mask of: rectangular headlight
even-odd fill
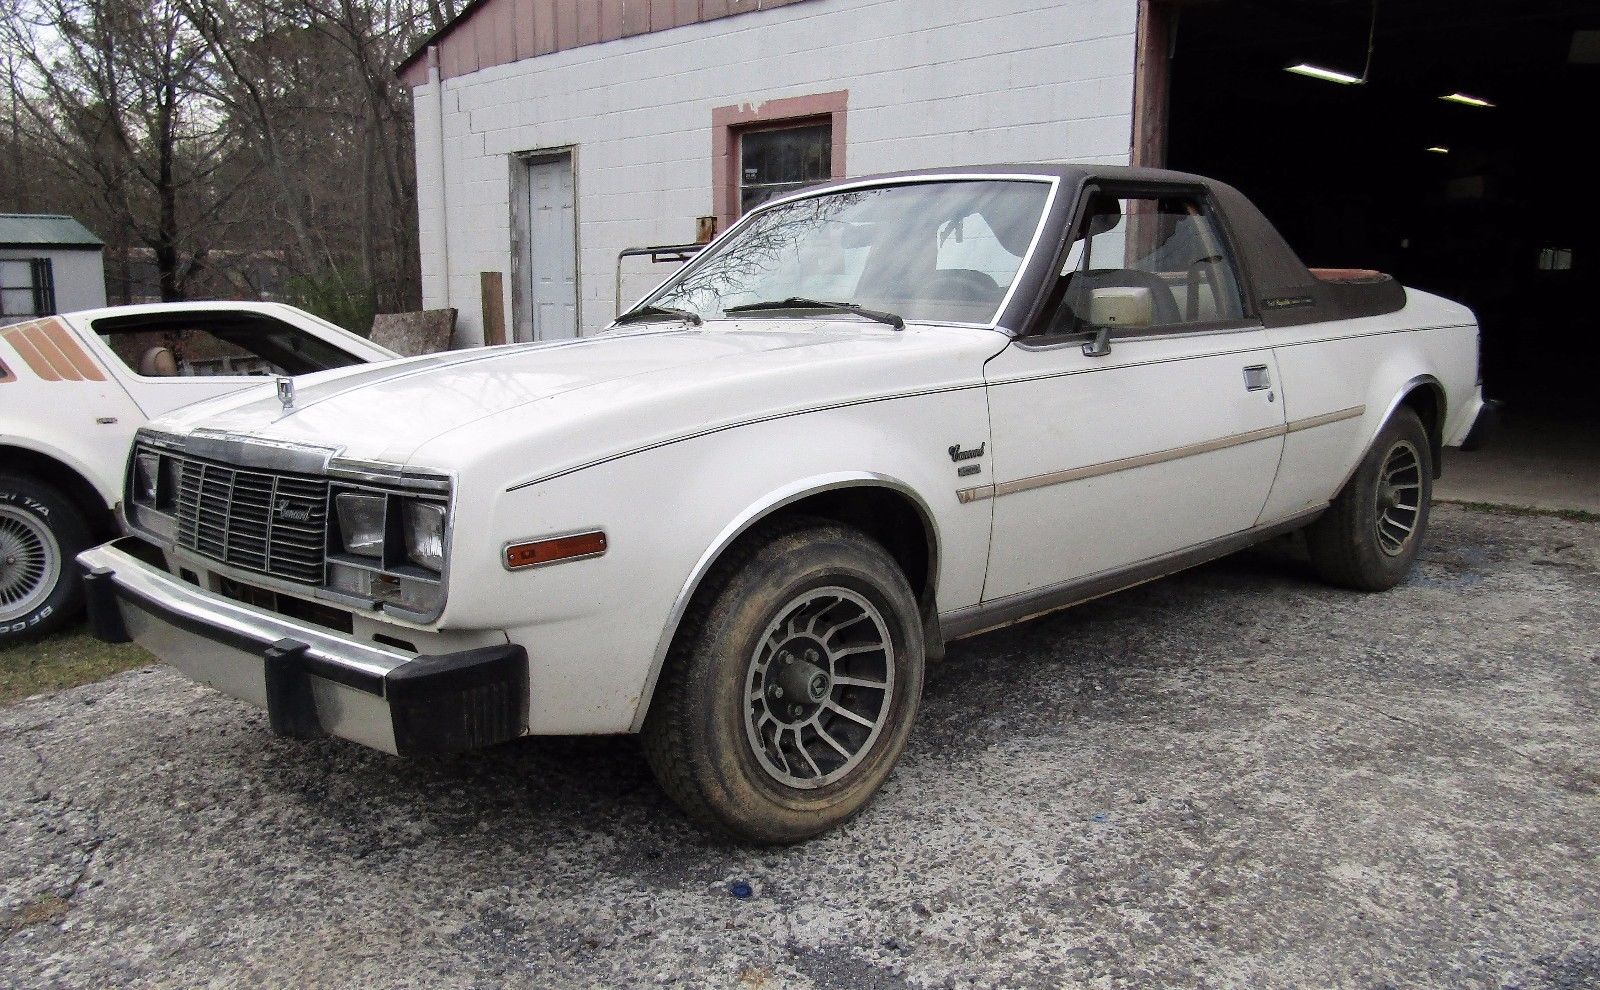
[[[135,504],[156,506],[159,492],[160,466],[160,455],[153,452],[140,452],[134,455],[132,497]]]
[[[386,527],[386,506],[389,498],[384,495],[343,492],[336,495],[335,506],[343,551],[349,554],[382,560]]]
[[[436,503],[408,500],[403,505],[403,518],[407,557],[414,563],[437,573],[442,573],[444,562],[445,507]]]

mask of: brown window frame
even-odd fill
[[[714,108],[712,112],[713,198],[719,231],[725,230],[741,217],[740,196],[741,187],[740,136],[751,131],[776,130],[827,122],[831,125],[831,150],[830,179],[840,179],[846,176],[846,128],[848,112],[848,90],[830,92]]]

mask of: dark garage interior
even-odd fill
[[[1337,0],[1220,0],[1167,7],[1171,66],[1166,155],[1169,166],[1230,180],[1258,202],[1313,267],[1378,268],[1408,284],[1465,302],[1478,313],[1483,329],[1485,394],[1506,400],[1507,419],[1546,432],[1554,426],[1590,435],[1596,423],[1596,293],[1600,286],[1600,192],[1594,188],[1595,108],[1600,102],[1600,5],[1590,0],[1376,0]],[[1348,82],[1285,71],[1301,64],[1366,81]]]

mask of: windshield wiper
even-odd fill
[[[636,308],[615,318],[612,325],[617,326],[649,320],[681,320],[695,326],[702,326],[703,320],[697,313],[681,309],[648,305]]]
[[[789,297],[784,299],[754,302],[725,308],[724,314],[785,310],[807,310],[849,313],[887,324],[898,330],[905,329],[905,321],[896,314],[864,308],[854,303],[819,300],[802,297]]]

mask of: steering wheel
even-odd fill
[[[934,271],[928,290],[928,295],[935,299],[960,302],[983,303],[997,302],[1001,294],[1000,286],[990,275],[979,271],[966,269],[939,269]]]

